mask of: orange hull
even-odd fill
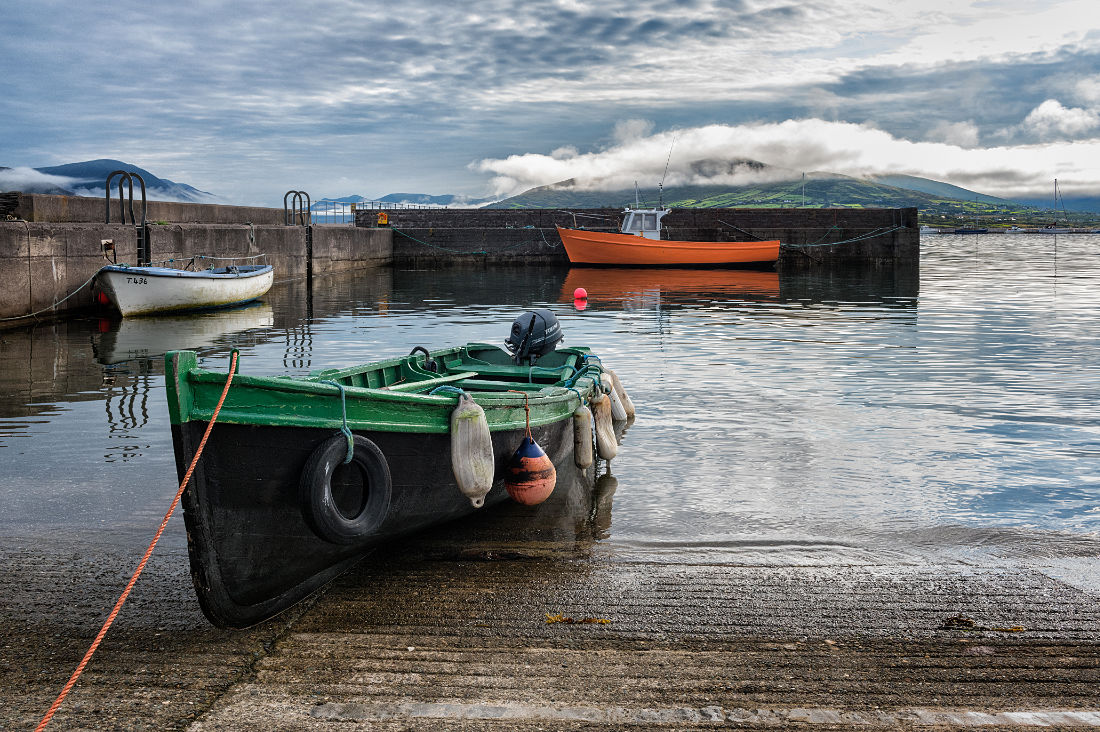
[[[780,240],[749,242],[701,242],[654,240],[630,234],[599,232],[556,227],[571,262],[575,264],[592,264],[638,266],[669,266],[763,264],[776,262],[779,256]]]

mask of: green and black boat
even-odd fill
[[[456,406],[471,399],[483,413],[492,447],[492,485],[485,483],[484,505],[505,499],[505,464],[529,432],[556,466],[576,461],[585,441],[592,446],[591,421],[581,428],[575,412],[580,405],[604,403],[609,381],[598,358],[585,347],[547,348],[530,358],[523,342],[516,354],[488,344],[475,343],[439,350],[416,349],[410,355],[351,368],[317,371],[306,377],[267,377],[236,374],[183,498],[192,576],[202,609],[211,622],[222,627],[247,627],[281,612],[343,572],[374,544],[471,513],[482,503],[459,490],[452,448]],[[225,385],[227,373],[199,368],[195,352],[177,351],[166,354],[166,381],[177,470],[181,481],[193,458]]]

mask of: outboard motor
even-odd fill
[[[550,310],[542,308],[526,312],[514,320],[510,334],[504,343],[517,365],[528,363],[533,366],[538,358],[553,351],[558,343],[563,337],[559,323],[555,315]]]

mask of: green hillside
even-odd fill
[[[869,179],[885,185],[927,193],[942,199],[954,199],[968,201],[973,201],[1011,206],[1021,203],[978,193],[950,184],[915,176],[896,174],[869,175]]]
[[[975,193],[947,184],[909,176],[883,176],[883,180],[923,187],[924,191],[883,182],[829,174],[814,174],[805,179],[805,189],[801,177],[793,180],[741,186],[672,186],[664,189],[661,201],[665,207],[842,208],[918,208],[920,224],[948,227],[973,224],[977,220],[984,226],[1042,225],[1055,220],[1051,211]],[[571,180],[559,183],[531,189],[519,195],[491,204],[489,208],[571,208],[624,207],[636,203],[634,190],[602,191],[575,190]],[[1098,215],[1089,213],[1059,213],[1057,219],[1074,226],[1092,225]],[[640,203],[644,206],[656,206],[658,202],[656,191],[642,192]],[[943,194],[956,192],[970,196],[966,199]]]

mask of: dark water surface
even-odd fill
[[[600,545],[617,554],[755,564],[837,564],[939,561],[1025,563],[1084,587],[1100,589],[1100,236],[925,236],[921,268],[797,274],[589,269],[371,271],[317,280],[310,293],[302,282],[280,283],[259,306],[204,315],[119,321],[85,318],[0,333],[0,534],[10,538],[140,544],[152,534],[177,486],[160,357],[169,348],[197,349],[209,368],[227,368],[229,349],[241,348],[243,373],[299,374],[468,341],[502,342],[515,315],[533,305],[557,311],[569,345],[590,345],[619,375],[640,411],[611,467],[619,482],[610,519],[599,526]],[[589,308],[575,311],[570,293],[579,285],[590,291]],[[165,542],[183,547],[182,522],[176,517]]]

